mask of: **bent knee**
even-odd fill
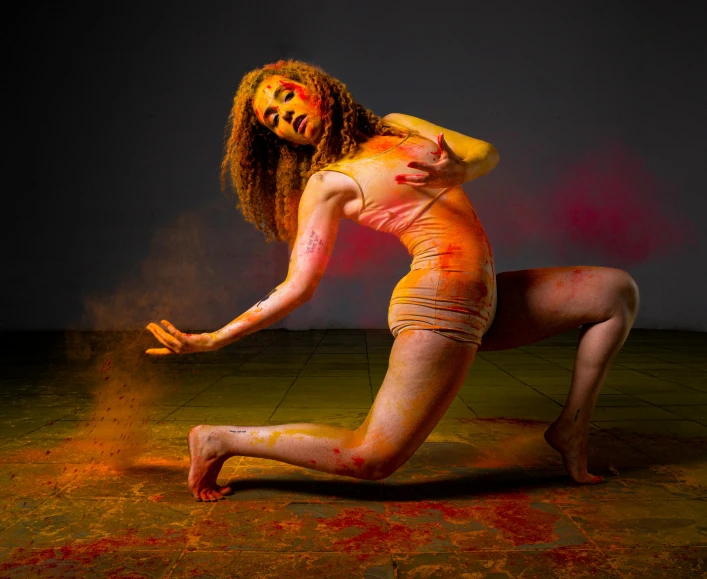
[[[611,282],[610,286],[615,296],[615,297],[623,312],[627,313],[634,318],[638,310],[639,302],[639,288],[634,278],[627,271],[616,269],[611,269]]]
[[[359,449],[357,460],[359,463],[355,473],[356,478],[367,480],[381,480],[387,478],[400,468],[407,460],[409,456],[404,449],[388,449],[385,451],[367,446],[363,446]]]

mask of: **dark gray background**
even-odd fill
[[[605,265],[627,269],[640,284],[642,302],[637,327],[707,330],[705,194],[704,177],[706,45],[696,3],[608,2],[270,2],[94,3],[91,8],[36,4],[6,21],[6,108],[5,200],[2,215],[3,255],[0,330],[137,327],[166,316],[179,327],[215,329],[238,315],[285,278],[288,252],[283,244],[265,244],[263,236],[243,220],[217,185],[224,125],[241,76],[250,69],[281,58],[298,58],[318,65],[347,84],[357,100],[381,116],[393,111],[410,114],[494,143],[502,159],[495,172],[465,187],[486,227],[494,249],[498,271],[558,265]],[[287,328],[385,327],[388,300],[395,283],[407,270],[410,258],[394,238],[345,222],[329,270],[314,299],[282,323]]]

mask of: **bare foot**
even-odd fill
[[[587,442],[586,435],[579,432],[579,430],[574,424],[562,425],[559,418],[545,431],[544,436],[549,445],[561,454],[565,468],[572,479],[579,484],[597,484],[603,482],[603,477],[591,475],[587,470]]]
[[[218,475],[224,463],[229,457],[221,452],[218,442],[209,437],[214,427],[204,425],[200,425],[191,429],[188,435],[188,444],[190,452],[190,468],[188,478],[188,487],[197,501],[218,501],[225,495],[231,494],[231,488],[219,486],[216,481]]]

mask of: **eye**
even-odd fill
[[[286,102],[290,100],[294,96],[294,92],[289,92],[284,100]]]
[[[273,118],[272,122],[272,126],[275,127],[278,125],[279,120],[279,116],[277,113]]]

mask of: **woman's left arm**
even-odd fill
[[[298,231],[291,255],[288,274],[286,279],[250,309],[217,331],[203,334],[184,334],[166,320],[162,321],[164,328],[152,322],[147,327],[165,347],[146,350],[149,355],[164,355],[215,350],[279,321],[311,298],[323,276],[333,249],[346,196],[330,185],[325,174],[318,174],[309,179],[300,201],[298,215]]]
[[[410,163],[410,167],[426,171],[425,179],[419,178],[414,180],[412,175],[405,175],[397,181],[413,185],[441,186],[458,185],[485,175],[495,168],[499,161],[499,155],[494,146],[487,142],[450,130],[413,116],[395,113],[384,116],[383,120],[398,124],[419,132],[422,136],[439,143],[442,155],[439,164],[430,164],[414,162]]]

